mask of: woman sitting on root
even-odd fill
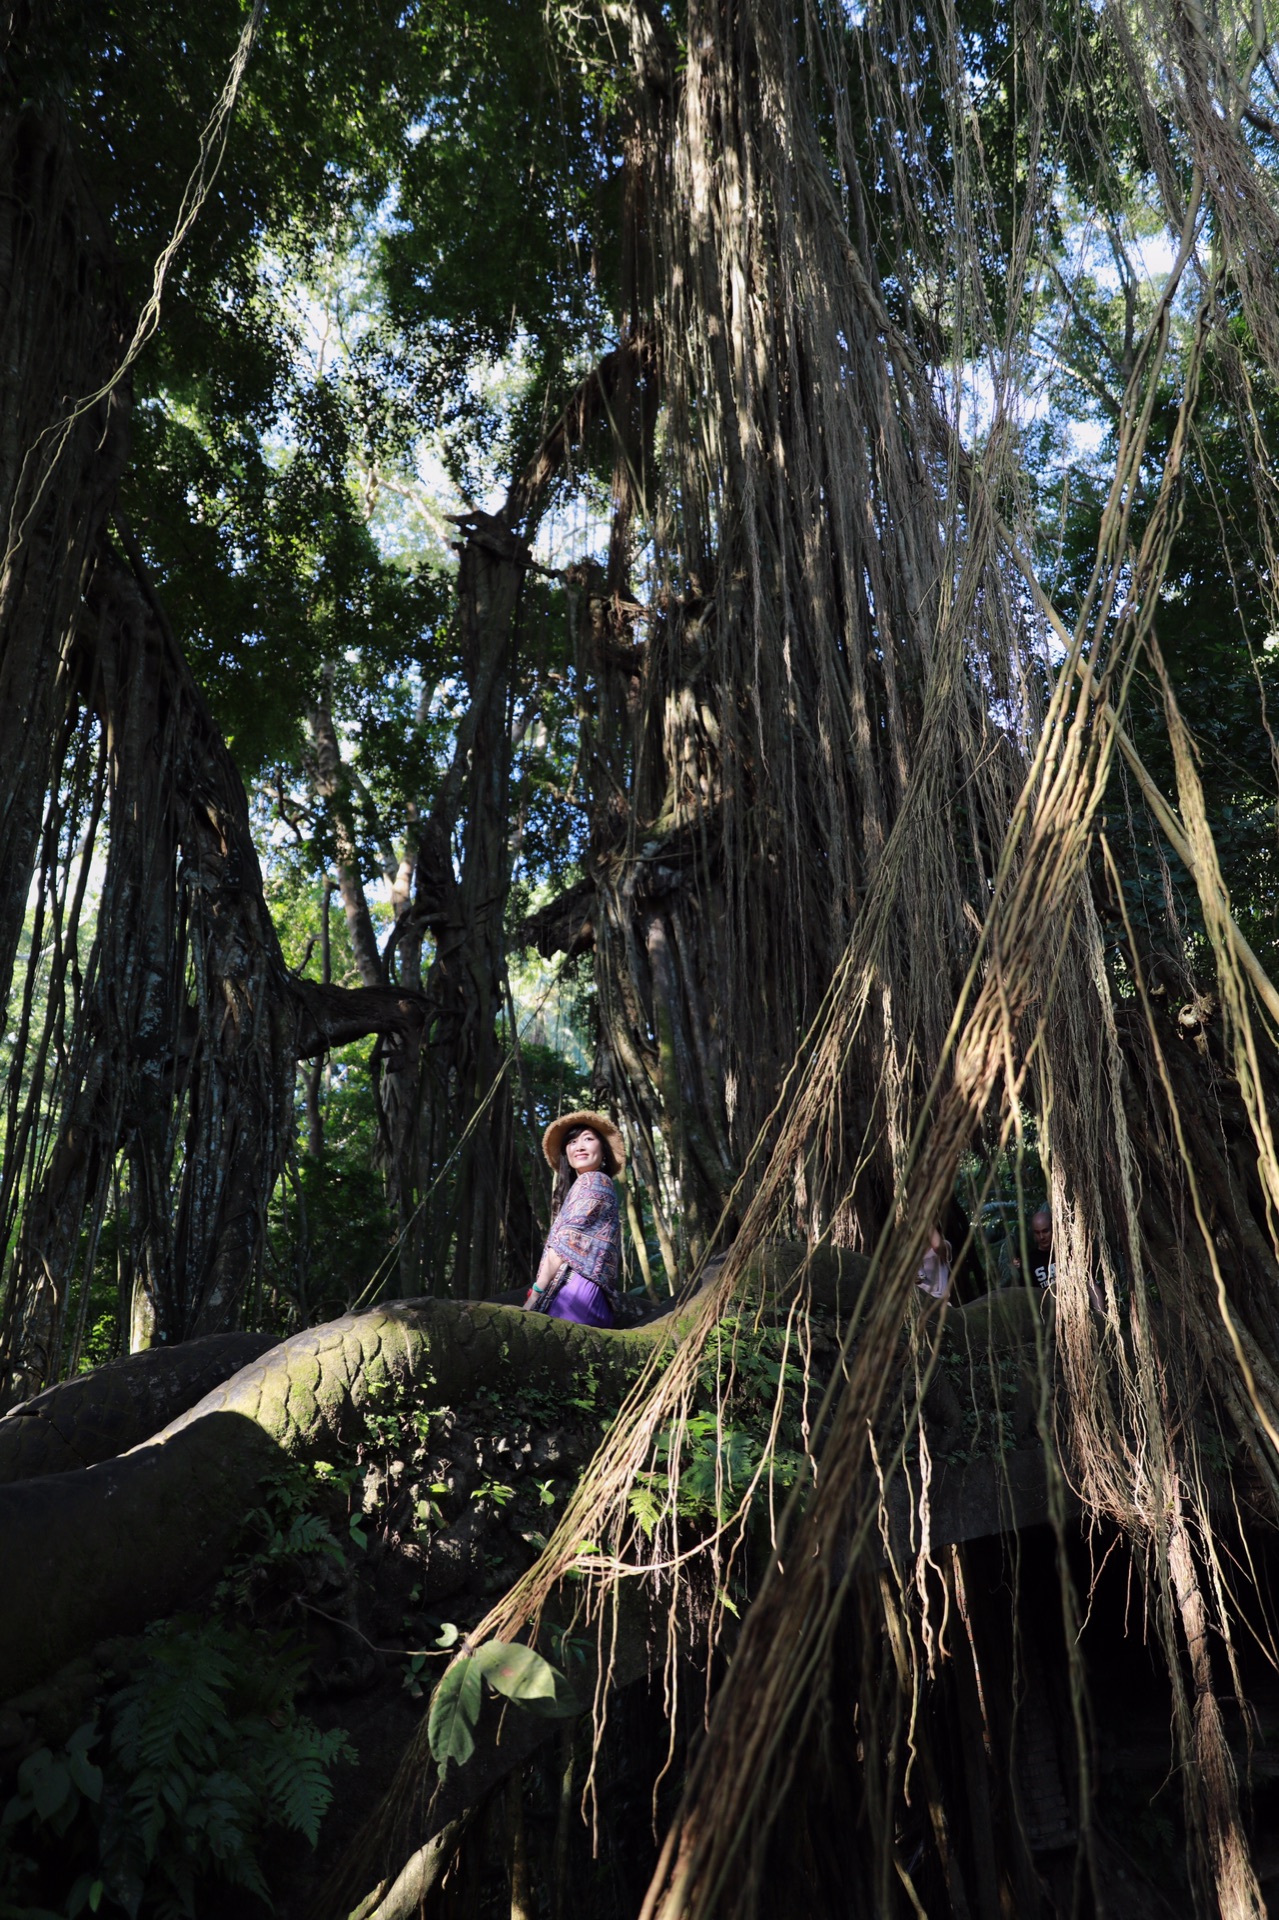
[[[620,1256],[620,1222],[618,1197],[612,1180],[625,1162],[621,1135],[605,1116],[592,1112],[573,1112],[554,1121],[544,1134],[543,1153],[556,1175],[552,1195],[552,1223],[535,1280],[524,1305],[551,1317],[597,1327],[612,1327],[616,1321]]]

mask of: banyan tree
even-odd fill
[[[3,571],[0,575],[0,977],[9,993],[3,1174],[5,1395],[0,1434],[0,1529],[40,1577],[3,1602],[9,1685],[40,1736],[52,1677],[95,1645],[190,1609],[278,1605],[284,1540],[359,1482],[379,1547],[339,1593],[311,1567],[289,1604],[385,1657],[361,1582],[415,1623],[420,1646],[350,1819],[270,1889],[285,1911],[644,1915],[1264,1913],[1273,1839],[1274,1528],[1279,1521],[1279,995],[1267,969],[1266,899],[1275,821],[1264,696],[1275,605],[1279,85],[1266,6],[782,6],[773,0],[548,9],[545,114],[606,125],[610,337],[593,365],[559,364],[494,510],[457,521],[455,735],[428,804],[412,814],[380,946],[361,877],[353,785],[320,673],[306,707],[316,793],[324,799],[359,986],[288,970],[266,900],[244,787],[127,506],[134,367],[165,330],[169,280],[239,175],[234,145],[282,83],[269,6],[231,35],[179,213],[148,287],[124,269],[94,193],[122,28],[104,30],[92,74],[61,80],[58,8],[12,10],[3,65]],[[517,857],[508,790],[553,578],[572,641],[578,874],[524,919],[520,939],[593,970],[597,1084],[629,1142],[628,1214],[660,1313],[615,1332],[555,1329],[502,1300],[536,1251],[504,926]],[[324,1327],[271,1316],[261,1283],[269,1206],[294,1152],[297,1065],[373,1033],[380,1167],[397,1224],[393,1293]],[[1262,823],[1246,889],[1215,781],[1184,612],[1210,571],[1259,701],[1240,778]],[[1053,1220],[1054,1288],[996,1290],[982,1220],[1008,1169],[1024,1237],[1032,1136]],[[1034,451],[1055,379],[1094,395],[1106,470],[1047,519]],[[342,73],[413,146],[434,137],[397,17],[369,9]],[[78,1380],[89,1284],[107,1218],[118,1238],[133,1358]],[[586,481],[608,490],[607,541],[562,566],[536,546],[551,501]],[[935,1225],[955,1241],[955,1297],[922,1306],[916,1275]],[[145,1695],[146,1652],[106,1720],[119,1766]],[[321,1461],[256,1558],[236,1534]],[[534,1472],[567,1462],[540,1526],[514,1522]],[[579,1795],[613,1865],[606,1890],[576,1823]],[[498,1808],[505,1878],[483,1877]]]

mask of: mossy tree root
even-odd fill
[[[279,1344],[271,1335],[232,1333],[213,1335],[172,1346],[160,1346],[113,1361],[51,1387],[0,1417],[0,1485],[88,1466],[116,1456],[149,1439],[214,1388]]]
[[[43,1455],[23,1479],[0,1487],[0,1533],[10,1577],[0,1584],[0,1701],[31,1687],[103,1638],[138,1631],[147,1621],[194,1602],[220,1572],[263,1478],[289,1458],[319,1457],[355,1426],[370,1395],[418,1395],[435,1407],[455,1404],[477,1390],[543,1384],[547,1389],[579,1392],[584,1378],[593,1378],[600,1412],[615,1408],[655,1348],[679,1335],[675,1311],[639,1329],[587,1329],[495,1303],[427,1299],[381,1305],[292,1336],[207,1391],[194,1406],[116,1459],[99,1457],[111,1441],[111,1402],[133,1383],[133,1433],[155,1404],[138,1359],[99,1374],[106,1397],[95,1413],[91,1382],[69,1384],[54,1395],[82,1396],[74,1449],[98,1448],[97,1464],[60,1471],[66,1457],[42,1434]],[[755,1262],[759,1291],[785,1299],[801,1263],[815,1303],[843,1318],[865,1280],[866,1260],[843,1251],[774,1246]],[[14,1435],[14,1449],[35,1461],[35,1443]],[[36,1425],[30,1415],[15,1418],[15,1426]]]
[[[237,1372],[144,1444],[100,1464],[0,1486],[0,1539],[4,1540],[7,1577],[0,1585],[0,1700],[19,1694],[104,1637],[138,1631],[146,1622],[193,1602],[221,1570],[264,1476],[290,1458],[320,1457],[354,1428],[370,1395],[419,1396],[436,1407],[452,1404],[479,1389],[530,1384],[578,1391],[585,1376],[593,1377],[601,1410],[616,1404],[671,1325],[668,1320],[634,1331],[587,1329],[493,1304],[427,1300],[384,1305],[296,1335]]]

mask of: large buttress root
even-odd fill
[[[481,1387],[539,1378],[562,1388],[592,1371],[601,1405],[616,1404],[662,1337],[663,1322],[637,1331],[587,1329],[495,1305],[427,1300],[384,1305],[293,1336],[218,1386],[153,1438],[114,1460],[0,1487],[0,1538],[5,1539],[7,1577],[0,1587],[0,1700],[31,1686],[104,1636],[136,1631],[147,1621],[193,1601],[221,1569],[263,1476],[286,1460],[317,1454],[349,1428],[371,1391],[421,1391],[443,1405]]]
[[[228,1333],[131,1354],[49,1388],[0,1417],[0,1485],[90,1466],[125,1452],[149,1439],[217,1386],[279,1344],[266,1334]]]
[[[592,1375],[601,1412],[618,1404],[656,1347],[679,1334],[677,1312],[637,1329],[598,1330],[552,1320],[494,1303],[428,1299],[382,1305],[295,1335],[212,1387],[176,1418],[180,1354],[141,1356],[53,1391],[0,1424],[0,1476],[9,1449],[11,1485],[0,1484],[0,1530],[11,1575],[0,1588],[0,1699],[12,1697],[103,1637],[126,1632],[191,1601],[217,1576],[264,1475],[290,1457],[306,1458],[343,1436],[370,1393],[429,1393],[433,1405],[452,1404],[478,1388],[539,1379],[562,1390]],[[800,1268],[814,1303],[842,1318],[865,1278],[866,1261],[846,1251],[775,1245],[762,1251],[755,1264],[763,1297],[785,1300]],[[172,1369],[172,1400],[155,1410],[162,1429],[137,1445],[148,1424],[142,1381]],[[142,1406],[111,1408],[135,1389]],[[113,1434],[129,1451],[108,1459]],[[94,1407],[94,1381],[102,1385],[102,1405]]]

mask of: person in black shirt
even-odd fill
[[[1019,1234],[1010,1235],[999,1250],[999,1286],[1004,1287],[1029,1284],[1043,1291],[1055,1285],[1056,1273],[1053,1251],[1052,1216],[1046,1204],[1032,1215],[1027,1236],[1027,1250],[1029,1257],[1029,1276],[1023,1272]]]
[[[1056,1273],[1053,1251],[1052,1217],[1048,1206],[1043,1206],[1033,1215],[1030,1224],[1030,1240],[1029,1247],[1031,1284],[1042,1290],[1055,1285]]]

